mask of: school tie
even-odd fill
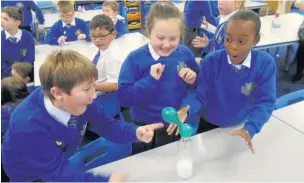
[[[66,24],[66,26],[64,27],[69,28],[73,26],[70,24]]]
[[[93,63],[96,65],[99,59],[100,55],[100,52],[99,49],[93,60]]]
[[[17,42],[17,38],[15,37],[10,37],[8,38],[11,43],[16,44]]]
[[[77,120],[77,116],[75,116],[71,115],[70,120],[68,122],[68,127],[75,129],[76,128]]]

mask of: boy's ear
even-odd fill
[[[114,32],[112,33],[114,38],[115,39],[116,39],[117,33],[116,31],[112,31]]]
[[[61,101],[63,98],[63,90],[60,88],[56,86],[55,86],[51,88],[50,91],[51,95],[56,99],[54,100]]]
[[[28,75],[25,79],[27,83],[29,83],[31,78],[30,78]]]
[[[255,41],[253,45],[254,46],[255,46],[259,43],[260,39],[260,35],[259,35],[255,37]]]
[[[15,20],[18,27],[20,26],[22,22],[19,20]]]

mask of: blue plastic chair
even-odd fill
[[[101,137],[96,140],[82,147],[73,155],[69,158],[70,163],[84,166],[85,170],[87,170],[116,161],[126,157],[130,156],[132,151],[131,144],[117,144],[105,139],[105,138]]]
[[[304,90],[297,90],[299,91],[295,91],[287,94],[280,97],[276,100],[276,104],[275,109],[279,109],[287,106],[304,100]]]

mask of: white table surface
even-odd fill
[[[298,42],[298,37],[297,33],[300,26],[304,19],[304,16],[296,13],[290,13],[286,14],[281,14],[280,16],[281,26],[274,35],[274,32],[273,34],[271,29],[272,23],[273,18],[274,20],[274,16],[272,15],[260,17],[261,23],[261,39],[256,48],[263,48],[267,47],[268,48],[273,47],[284,46],[294,44]]]
[[[254,137],[253,142],[257,154],[252,154],[241,138],[232,136],[226,133],[227,129],[217,129],[198,135],[192,138],[194,150],[193,154],[194,164],[193,176],[188,180],[189,182],[198,181],[229,181],[233,182],[240,181],[244,182],[249,181],[304,181],[304,174],[303,170],[304,162],[304,135],[285,124],[277,119],[272,117],[269,122],[265,125],[261,133]],[[174,143],[158,148],[121,160],[90,170],[94,173],[103,173],[120,172],[129,174],[128,181],[137,181],[141,182],[146,181],[152,182],[159,181],[167,182],[174,181],[181,181],[176,173],[176,162],[177,144]]]
[[[256,9],[266,7],[270,6],[266,3],[262,2],[258,2],[246,1],[245,6],[246,7],[249,9]],[[183,12],[184,10],[185,2],[175,2],[177,3],[173,3],[178,7],[179,10]]]
[[[39,86],[40,84],[39,73],[39,69],[45,60],[46,57],[53,51],[57,49],[69,49],[74,50],[84,55],[90,59],[91,60],[93,59],[98,50],[92,42],[80,41],[75,41],[73,42],[66,42],[66,43],[62,48],[56,45],[38,45],[34,48],[36,48],[35,52],[34,73],[34,78],[35,86]],[[137,32],[135,33],[130,33],[126,34],[115,40],[120,46],[121,50],[120,54],[122,54],[125,58],[132,51],[142,46],[148,42],[148,38]]]
[[[304,133],[304,101],[300,101],[302,102],[299,102],[277,110],[273,112],[272,116],[276,117],[285,123]]]
[[[98,10],[88,10],[84,12],[81,12],[75,11],[75,17],[83,19],[85,21],[91,21],[93,17],[97,15],[102,13],[102,10],[100,9],[96,9]],[[59,14],[57,13],[55,14],[44,14],[45,21],[44,25],[47,29],[48,28],[52,27],[53,24],[59,20]],[[118,15],[117,18],[120,19],[125,19],[122,16]]]

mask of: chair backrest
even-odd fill
[[[105,138],[101,137],[96,140],[90,143],[79,149],[79,151],[74,154],[69,160],[72,163],[77,164],[81,164],[85,167],[85,171],[111,162],[119,160],[126,157],[130,156],[132,151],[131,144],[117,144],[105,139]]]
[[[300,90],[289,93],[280,97],[276,100],[276,104],[275,109],[279,109],[295,103],[300,101],[304,100],[304,89],[302,90]]]

